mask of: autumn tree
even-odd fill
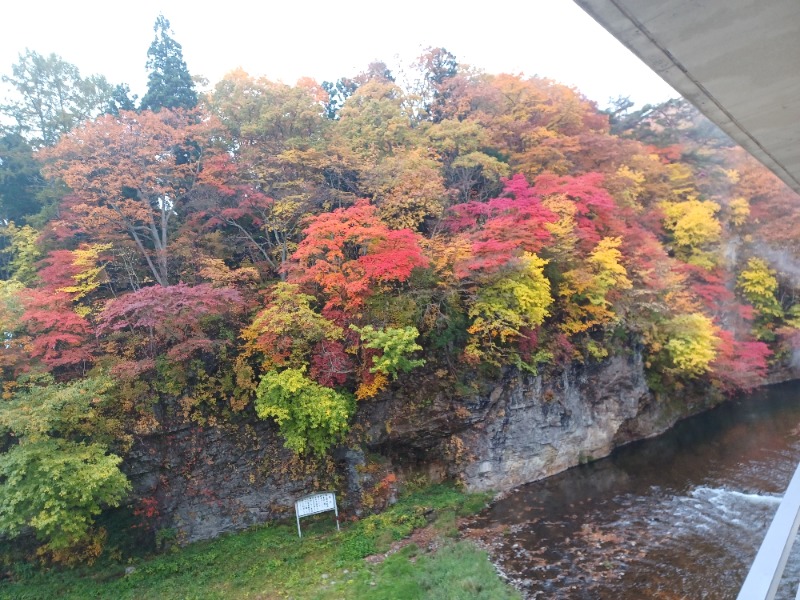
[[[96,349],[91,323],[84,317],[74,311],[70,295],[65,292],[51,289],[31,289],[24,292],[22,296],[24,311],[20,318],[26,332],[30,337],[28,351],[31,357],[42,361],[48,369],[69,369],[79,374],[83,374],[93,360]]]
[[[3,225],[0,223],[0,255],[2,259],[4,274],[4,279],[14,279],[25,284],[29,284],[35,280],[37,274],[36,270],[37,262],[42,256],[42,251],[38,242],[40,235],[39,231],[28,225],[18,227],[12,220]]]
[[[447,202],[447,194],[437,160],[417,149],[408,151],[399,152],[382,160],[376,167],[366,174],[365,186],[372,194],[382,220],[394,229],[409,229],[416,230],[428,220],[439,220],[443,215]]]
[[[750,340],[737,340],[732,332],[720,329],[718,333],[719,343],[717,355],[711,365],[715,384],[728,393],[743,391],[749,391],[765,383],[768,372],[768,360],[773,353],[766,344],[760,341]]]
[[[716,216],[721,206],[711,201],[702,201],[693,198],[685,201],[661,203],[665,216],[665,226],[672,234],[680,257],[687,262],[708,268],[713,268],[715,260],[711,251],[720,238],[721,232],[721,226]]]
[[[624,223],[619,219],[620,212],[612,197],[603,186],[604,174],[596,172],[591,172],[576,176],[556,176],[548,172],[537,177],[530,193],[542,198],[543,204],[547,205],[550,198],[565,200],[572,205],[571,216],[574,220],[578,249],[588,254],[603,237],[618,236],[626,230]]]
[[[767,262],[759,258],[750,258],[745,267],[740,273],[737,279],[737,286],[746,300],[755,308],[758,318],[756,322],[756,335],[762,339],[771,339],[774,334],[775,323],[784,316],[784,311],[776,295],[779,288],[776,272],[770,268]]]
[[[497,157],[487,153],[490,144],[487,131],[474,121],[460,121],[456,119],[443,119],[427,129],[426,134],[442,161],[444,175],[447,187],[456,192],[460,202],[488,199],[490,193],[500,191],[494,189],[502,177],[509,175],[509,166]]]
[[[237,374],[243,387],[250,387],[253,377],[245,362],[251,357],[257,357],[256,365],[261,372],[283,368],[305,368],[314,361],[311,371],[312,378],[326,384],[334,382],[341,384],[353,368],[352,361],[340,342],[345,335],[342,328],[313,310],[314,297],[301,292],[298,285],[281,282],[274,286],[267,297],[266,306],[241,333],[245,345],[237,360]]]
[[[570,157],[580,146],[580,135],[587,131],[603,130],[607,129],[607,119],[598,115],[594,106],[573,90],[547,79],[535,77],[527,79],[511,75],[503,74],[483,78],[471,92],[469,117],[487,130],[494,148],[507,156],[512,172],[522,173],[531,180],[546,170],[561,175],[569,174],[574,165]]]
[[[212,334],[214,330],[213,317],[222,317],[236,313],[239,309],[240,295],[235,290],[224,288],[215,288],[208,284],[193,286],[179,284],[171,287],[152,286],[126,294],[109,302],[99,316],[98,334],[111,336],[107,341],[113,344],[122,343],[124,350],[123,355],[140,361],[137,371],[146,370],[154,365],[154,359],[163,354],[176,362],[185,360],[199,352],[210,351],[226,344],[227,340],[218,338]]]
[[[458,72],[458,62],[456,56],[444,48],[427,48],[423,54],[417,59],[415,65],[421,76],[416,91],[422,101],[422,108],[429,119],[436,123],[443,120],[450,94],[450,90],[446,84],[448,80],[456,76]]]
[[[559,290],[559,294],[566,298],[566,317],[561,326],[564,331],[574,334],[614,322],[617,318],[613,308],[612,294],[630,289],[632,285],[622,261],[622,255],[619,249],[622,239],[606,237],[600,240],[583,265],[564,274],[564,281]]]
[[[296,203],[281,203],[263,193],[257,185],[241,179],[239,173],[242,167],[225,154],[208,161],[201,175],[202,189],[193,195],[192,207],[196,209],[191,222],[202,222],[202,229],[213,231],[224,231],[224,239],[236,247],[238,257],[246,258],[255,265],[265,263],[274,274],[278,274],[288,258],[291,244],[300,224],[301,213]]]
[[[199,198],[196,207],[211,218],[212,222],[229,230],[234,239],[239,238],[276,272],[285,261],[298,242],[301,217],[310,213],[316,213],[326,207],[347,205],[355,200],[353,153],[340,144],[330,143],[327,138],[330,123],[324,119],[321,104],[325,96],[324,90],[312,80],[303,80],[295,87],[261,78],[253,78],[240,69],[226,75],[209,98],[209,107],[225,127],[229,156],[217,159],[203,174],[203,179],[218,195]]]
[[[5,398],[8,392],[16,386],[16,377],[30,367],[30,361],[29,348],[30,338],[26,333],[21,318],[25,310],[23,303],[23,284],[15,280],[0,281],[0,332],[3,342],[0,346],[0,381],[3,387],[2,392]]]
[[[105,253],[111,248],[111,244],[83,244],[74,250],[53,250],[41,261],[38,275],[40,286],[44,289],[68,296],[73,305],[73,310],[80,316],[84,317],[98,310],[98,304],[104,300],[98,292],[107,279],[105,271],[109,258]]]
[[[550,313],[549,308],[553,301],[549,282],[542,272],[546,262],[531,252],[509,262],[491,282],[487,282],[477,290],[468,312],[473,321],[468,329],[470,341],[465,350],[465,355],[472,363],[481,360],[498,365],[515,357],[514,344],[528,332],[536,330]]]
[[[289,267],[289,280],[315,292],[321,292],[324,304],[322,314],[339,322],[347,319],[347,314],[358,311],[368,297],[384,288],[407,280],[415,268],[427,266],[427,260],[423,255],[416,235],[408,229],[391,230],[377,218],[375,207],[365,201],[361,201],[352,207],[322,214],[309,220],[305,232],[305,238],[301,241]]]
[[[61,178],[70,187],[74,195],[67,197],[62,204],[63,213],[71,217],[66,225],[98,242],[120,243],[120,235],[130,240],[145,263],[152,279],[164,287],[173,282],[170,270],[172,236],[187,194],[195,184],[202,155],[187,160],[184,148],[189,145],[198,150],[207,147],[210,125],[182,111],[163,110],[157,113],[145,112],[140,114],[122,111],[118,116],[107,115],[86,123],[66,135],[57,146],[41,154],[47,162],[44,170],[47,176]]]
[[[676,316],[667,323],[666,329],[668,337],[664,347],[678,373],[690,377],[697,377],[709,371],[713,362],[717,355],[719,340],[716,334],[716,329],[710,319],[704,315],[697,313]]]
[[[521,174],[506,181],[503,196],[484,202],[474,201],[453,206],[448,223],[450,230],[469,240],[472,252],[455,266],[458,276],[463,277],[474,271],[492,271],[504,265],[523,251],[533,253],[539,252],[552,236],[547,225],[557,219],[556,215],[544,206],[540,198]]]
[[[393,153],[400,149],[411,147],[414,143],[413,117],[403,102],[403,92],[397,85],[388,81],[382,81],[375,79],[360,87],[347,101],[341,110],[337,128],[347,141],[351,149],[361,156],[374,160]]]

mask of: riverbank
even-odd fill
[[[0,599],[22,600],[111,598],[118,599],[262,599],[273,598],[320,599],[324,598],[408,600],[425,598],[504,599],[520,598],[518,594],[501,580],[484,551],[458,537],[457,519],[481,511],[489,500],[488,494],[466,494],[449,485],[436,485],[408,494],[386,511],[343,526],[338,534],[329,515],[321,515],[304,522],[304,537],[299,540],[293,522],[268,525],[175,549],[160,555],[132,557],[114,561],[107,559],[89,568],[39,570],[22,564],[3,565]]]
[[[609,457],[578,466],[548,478],[519,487],[492,503],[491,507],[462,526],[464,535],[479,542],[506,576],[530,599],[591,600],[638,600],[642,598],[703,598],[707,600],[724,600],[736,597],[800,457],[800,382],[791,382],[763,388],[678,423],[665,434],[618,448]],[[800,580],[800,556],[794,553],[787,565],[777,599],[793,599]]]

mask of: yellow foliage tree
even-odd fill
[[[750,208],[749,203],[745,197],[736,197],[729,204],[730,219],[734,226],[741,227],[745,225],[750,215]]]
[[[782,318],[785,314],[776,296],[779,287],[775,272],[768,265],[764,260],[757,258],[750,258],[746,267],[739,275],[737,282],[737,286],[747,300],[757,311],[759,318],[756,327],[756,334],[761,338],[769,337],[769,333],[772,328],[772,321]]]
[[[610,292],[629,289],[633,286],[627,275],[627,271],[621,261],[622,255],[619,249],[621,238],[602,238],[588,258],[585,265],[564,274],[565,282],[560,286],[559,295],[567,300],[566,309],[567,317],[561,326],[564,331],[570,334],[575,334],[588,330],[593,327],[613,322],[617,319],[608,296]]]
[[[58,289],[57,291],[68,293],[76,304],[75,312],[84,317],[92,312],[92,308],[80,302],[100,287],[103,273],[107,264],[101,261],[101,254],[108,251],[113,247],[111,243],[104,244],[86,244],[71,252],[73,257],[72,263],[78,270],[72,277],[75,283]]]
[[[490,363],[500,365],[508,354],[508,344],[521,336],[521,329],[534,329],[543,323],[544,319],[550,314],[548,310],[553,301],[550,289],[550,283],[543,273],[543,268],[548,262],[532,253],[525,253],[518,259],[515,270],[506,273],[492,284],[481,287],[468,311],[468,316],[474,320],[468,330],[470,339],[464,353],[468,358],[475,361],[484,360]]]
[[[719,344],[719,339],[716,334],[716,329],[711,319],[700,313],[678,315],[667,322],[666,327],[666,340],[664,347],[671,360],[674,371],[678,374],[693,378],[703,375],[711,369],[711,364],[717,356],[717,348]]]
[[[710,201],[703,201],[692,198],[686,201],[676,202],[663,202],[661,206],[665,216],[664,222],[666,229],[672,233],[678,257],[687,262],[709,269],[714,267],[715,262],[710,250],[711,246],[719,242],[722,229],[721,225],[716,215],[720,208],[717,203]]]
[[[430,157],[421,148],[408,151],[402,151],[393,156],[385,157],[367,176],[367,186],[373,194],[382,220],[393,229],[417,229],[426,218],[439,219],[442,215],[446,204],[447,194],[437,161]]]
[[[0,238],[4,238],[5,246],[0,253],[9,257],[3,261],[6,265],[6,279],[12,278],[25,284],[32,282],[36,276],[36,262],[43,256],[38,244],[40,232],[28,225],[18,227],[12,222],[0,225]]]
[[[542,204],[558,216],[558,220],[545,223],[544,227],[551,233],[552,238],[548,243],[547,250],[557,264],[564,264],[569,262],[573,257],[578,240],[575,216],[577,209],[575,202],[564,194],[552,194],[542,199]]]
[[[645,174],[626,165],[622,165],[617,170],[615,174],[609,178],[608,184],[612,193],[623,205],[637,207],[639,204],[639,198],[643,193],[646,180]]]

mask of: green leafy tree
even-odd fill
[[[352,324],[350,328],[359,334],[365,348],[380,350],[382,355],[372,358],[373,366],[370,370],[371,373],[381,373],[396,379],[400,372],[407,372],[425,364],[425,359],[411,359],[409,355],[423,348],[414,341],[419,337],[419,332],[415,327],[409,326],[401,328],[389,327],[383,330],[375,330],[370,324],[360,328]]]
[[[355,403],[352,396],[318,384],[305,376],[305,368],[268,372],[262,377],[256,393],[255,409],[258,416],[263,419],[272,418],[279,425],[280,434],[285,438],[285,446],[300,454],[310,450],[321,455],[333,444],[340,440],[349,430],[349,420],[355,409]]]
[[[97,543],[92,530],[94,519],[105,506],[117,506],[130,490],[130,484],[118,467],[122,458],[108,453],[103,445],[71,442],[65,440],[43,439],[35,442],[23,442],[0,456],[0,478],[3,482],[0,492],[0,532],[16,538],[27,526],[34,530],[39,540],[45,542],[44,549],[69,563],[70,550],[86,542]]]
[[[118,115],[120,111],[136,111],[136,106],[135,104],[138,97],[135,93],[132,97],[128,84],[118,84],[113,89],[106,110],[108,114]]]
[[[85,441],[92,438],[107,442],[119,434],[113,421],[106,421],[99,413],[111,384],[107,378],[79,380],[67,385],[54,384],[50,378],[45,378],[40,384],[22,388],[11,401],[4,402],[0,408],[0,430],[18,440],[0,458],[0,533],[14,538],[30,527],[43,544],[40,551],[61,562],[72,562],[80,558],[94,559],[101,550],[102,533],[94,528],[94,518],[107,506],[117,506],[128,494],[131,485],[119,468],[121,457],[109,453],[103,443]]]
[[[33,382],[21,381],[19,389],[12,399],[0,404],[0,431],[13,432],[15,437],[28,441],[34,441],[49,437],[68,438],[79,442],[90,438],[106,444],[122,438],[118,422],[104,417],[100,410],[109,402],[109,393],[113,382],[107,377],[93,377],[77,380],[68,384],[56,384],[50,375],[41,375]]]
[[[13,279],[0,282],[0,338],[2,342],[0,346],[0,383],[4,399],[6,396],[6,392],[16,386],[16,374],[29,365],[30,361],[22,317],[25,311],[23,300],[24,285],[19,281]]]
[[[4,132],[0,128],[0,219],[11,221],[21,224],[25,222],[25,217],[38,213],[42,207],[42,201],[39,197],[38,192],[43,186],[43,180],[40,174],[40,166],[34,157],[32,145],[24,136],[17,132],[9,131]]]
[[[53,146],[63,134],[68,132],[81,122],[96,116],[104,111],[111,97],[113,88],[104,77],[95,75],[83,79],[76,67],[54,54],[44,56],[27,49],[12,68],[12,76],[3,76],[2,81],[10,85],[15,93],[11,101],[0,108],[16,122],[18,132],[30,140],[34,146]]]
[[[154,26],[155,37],[147,53],[148,85],[147,91],[141,101],[141,109],[146,110],[158,111],[162,108],[176,108],[191,109],[197,106],[198,100],[193,81],[183,57],[182,46],[171,37],[170,23],[163,15],[159,15]]]
[[[414,145],[414,134],[411,115],[404,104],[403,92],[398,86],[392,83],[375,79],[363,85],[349,98],[341,109],[338,129],[354,152],[366,158],[377,159],[390,155],[399,150]]]

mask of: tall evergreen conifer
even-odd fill
[[[194,85],[183,57],[181,45],[171,37],[170,23],[163,15],[159,15],[154,25],[155,37],[148,51],[147,69],[149,70],[148,83],[148,89],[141,102],[141,109],[146,110],[159,111],[162,107],[171,108],[194,108],[197,104],[198,100]]]

